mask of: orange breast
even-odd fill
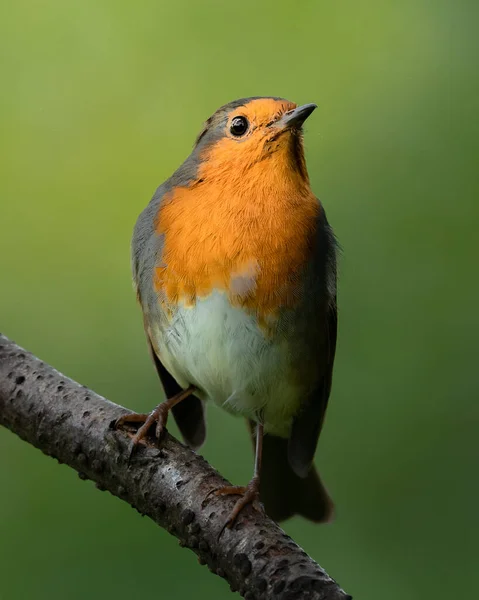
[[[266,319],[283,307],[292,307],[297,301],[297,279],[311,255],[318,214],[321,210],[320,204],[310,190],[309,183],[277,161],[277,154],[248,166],[247,171],[231,169],[227,157],[219,155],[220,147],[214,151],[221,161],[205,161],[199,169],[198,180],[188,187],[178,187],[163,200],[157,220],[157,232],[165,237],[160,267],[156,266],[154,286],[162,302],[169,304],[181,303],[190,306],[216,289],[228,293],[231,303],[255,312],[261,320]]]

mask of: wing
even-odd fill
[[[324,258],[323,269],[323,288],[327,296],[323,301],[326,305],[326,309],[318,307],[318,309],[324,316],[323,334],[324,338],[324,349],[321,367],[322,375],[314,392],[304,399],[301,410],[294,420],[288,446],[288,458],[291,466],[297,475],[304,477],[308,475],[313,460],[324,419],[332,386],[333,368],[336,348],[337,328],[336,277],[336,251],[337,243],[324,215],[324,223],[320,236],[319,250]]]
[[[167,398],[174,396],[182,389],[173,377],[162,364],[155,352],[148,333],[148,320],[160,320],[158,298],[153,286],[154,268],[162,263],[163,237],[157,233],[155,225],[160,207],[166,194],[171,190],[172,186],[186,182],[192,174],[190,167],[190,171],[180,168],[172,178],[159,187],[151,201],[138,218],[133,235],[131,251],[133,277],[138,299],[143,311],[145,327],[147,334],[149,351],[163,386]],[[192,394],[172,409],[173,414],[185,442],[192,448],[198,448],[204,442],[206,431],[203,402]]]

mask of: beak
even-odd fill
[[[304,122],[311,114],[317,107],[317,105],[313,103],[309,103],[298,107],[297,108],[286,113],[274,124],[282,129],[291,128],[300,129]]]

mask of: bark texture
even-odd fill
[[[219,536],[222,526],[236,499],[211,496],[204,502],[208,491],[228,483],[201,457],[167,434],[161,449],[156,448],[152,439],[141,446],[129,466],[127,459],[129,441],[135,430],[121,432],[112,430],[112,423],[128,410],[109,401],[60,373],[0,334],[0,423],[29,443],[78,471],[81,478],[93,480],[100,489],[107,490],[131,505],[179,539],[181,545],[189,548],[198,555],[199,562],[230,583],[231,589],[250,599],[293,599],[342,600],[351,599],[322,568],[271,520],[249,508],[245,509],[232,530],[226,530]]]

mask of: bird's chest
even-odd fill
[[[159,299],[165,306],[181,304],[189,308],[217,291],[224,293],[232,306],[245,308],[264,321],[278,314],[279,309],[294,308],[297,304],[301,283],[300,278],[311,262],[312,250],[317,234],[317,225],[321,207],[313,195],[299,196],[295,190],[286,189],[280,194],[258,193],[253,201],[254,194],[217,194],[210,185],[194,189],[177,189],[171,199],[160,208],[156,230],[163,240],[160,259],[154,269],[153,284]]]

